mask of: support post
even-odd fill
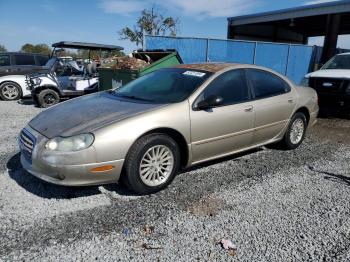
[[[258,42],[255,42],[254,50],[253,59],[253,63],[255,66],[256,62],[256,58],[257,46]]]
[[[206,49],[206,62],[210,62],[209,59],[209,40],[211,39],[207,38]]]
[[[285,74],[283,75],[287,76],[289,63],[290,55],[291,44],[289,44],[288,47],[287,57],[286,61]]]
[[[336,54],[336,50],[337,46],[338,36],[340,28],[341,16],[340,14],[337,14],[333,15],[329,15],[327,16],[326,33],[324,41],[323,50],[321,59],[321,63],[323,63],[327,62],[330,58]]]

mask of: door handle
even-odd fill
[[[244,108],[244,111],[247,112],[252,112],[253,110],[253,106],[246,106],[248,107]]]
[[[294,99],[293,98],[289,98],[288,101],[290,103],[294,103]]]

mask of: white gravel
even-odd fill
[[[117,185],[110,185],[98,187],[74,188],[59,187],[42,182],[23,171],[19,163],[16,136],[22,127],[40,110],[28,102],[24,104],[0,101],[0,130],[2,137],[0,147],[0,261],[33,261],[71,261],[76,260],[127,261],[131,260],[168,261],[172,260],[185,261],[199,260],[204,261],[350,261],[350,167],[350,121],[338,119],[323,119],[312,129],[303,145],[295,151],[283,151],[267,148],[209,163],[192,169],[179,175],[168,189],[150,196],[138,197],[130,195],[128,191]],[[236,252],[230,254],[219,245],[222,238],[230,239],[237,247]]]

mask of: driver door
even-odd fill
[[[192,109],[190,113],[191,117],[191,133],[193,162],[197,162],[208,159],[227,154],[252,145],[255,115],[254,108],[250,101],[251,97],[250,90],[247,84],[244,70],[240,69],[235,69],[221,74],[209,84],[196,100],[195,104],[212,95],[219,96],[223,98],[222,104],[216,107],[205,110],[200,110]]]

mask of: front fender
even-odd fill
[[[168,105],[164,107],[157,108],[157,109],[128,118],[121,121],[98,129],[94,131],[95,139],[94,145],[97,153],[97,159],[99,162],[123,159],[125,158],[130,148],[135,142],[139,138],[152,130],[165,128],[174,130],[181,134],[189,146],[190,142],[190,130],[189,107],[188,100],[180,103]]]

